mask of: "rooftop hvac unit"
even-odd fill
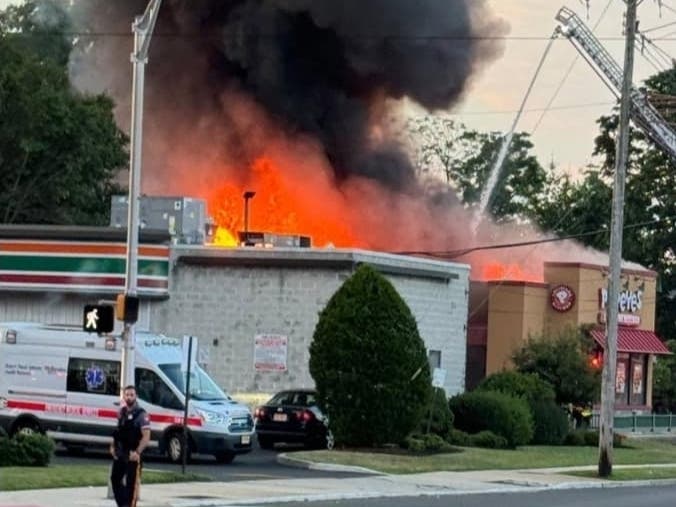
[[[206,209],[206,202],[201,199],[186,197],[160,197],[142,196],[140,200],[139,217],[139,229],[161,230],[169,232],[174,242],[180,244],[204,244],[207,224]],[[128,221],[128,195],[119,195],[111,197],[111,227],[126,228]]]
[[[310,236],[278,234],[252,231],[246,232],[238,231],[239,244],[243,246],[249,246],[271,248],[280,248],[284,247],[289,248],[311,248],[311,240]]]

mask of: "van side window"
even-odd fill
[[[135,384],[137,392],[137,396],[143,401],[166,408],[179,410],[183,409],[183,405],[166,384],[154,371],[143,368],[136,368],[135,373]]]
[[[120,362],[96,359],[74,358],[70,358],[68,365],[67,382],[67,390],[70,392],[76,392],[118,396],[120,392]]]

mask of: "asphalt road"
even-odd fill
[[[676,501],[676,486],[657,487],[623,487],[599,489],[556,490],[532,493],[476,494],[457,496],[387,498],[367,500],[363,499],[339,501],[286,503],[266,503],[264,507],[443,507],[534,507],[657,507],[672,506]]]
[[[355,477],[361,474],[341,472],[329,472],[309,470],[281,465],[277,463],[276,457],[279,452],[293,451],[295,448],[279,448],[273,451],[260,449],[256,446],[251,453],[237,456],[233,462],[227,465],[217,463],[213,457],[206,455],[198,455],[192,458],[185,469],[190,472],[207,475],[218,481],[260,480],[265,479],[304,478]],[[110,456],[103,450],[89,450],[82,456],[70,456],[63,450],[57,448],[56,454],[51,463],[56,464],[100,464],[110,462]],[[169,463],[166,458],[149,456],[143,460],[145,469],[156,469],[180,471],[182,466]]]

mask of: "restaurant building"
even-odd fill
[[[511,358],[515,350],[527,341],[530,336],[554,335],[568,328],[588,325],[590,335],[602,351],[605,346],[605,328],[608,294],[608,266],[571,262],[545,262],[544,267],[544,281],[540,283],[519,281],[472,282],[468,326],[468,345],[467,388],[472,389],[483,377],[512,367]],[[653,370],[657,357],[671,353],[655,333],[656,288],[657,274],[649,269],[622,269],[618,306],[619,315],[617,371],[615,382],[615,407],[618,412],[630,411],[647,412],[652,410]]]

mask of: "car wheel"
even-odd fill
[[[33,435],[41,433],[40,427],[38,423],[30,419],[22,419],[16,422],[12,430],[12,435]]]
[[[261,449],[265,449],[268,450],[273,449],[275,443],[271,438],[258,435],[258,443]]]
[[[235,453],[226,451],[222,451],[214,454],[215,457],[218,463],[224,464],[228,464],[232,463],[236,455]]]
[[[184,453],[187,452],[187,460],[190,456],[190,451],[184,444],[183,434],[179,432],[171,432],[167,438],[166,445],[166,450],[167,456],[172,463],[182,463]]]

